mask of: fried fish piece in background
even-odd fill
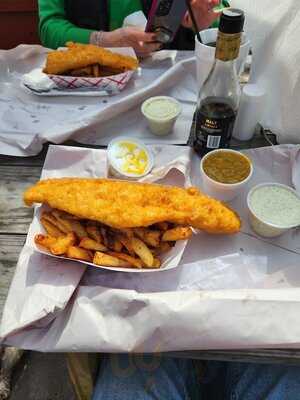
[[[67,43],[68,49],[66,50],[56,50],[47,54],[46,65],[42,72],[50,74],[62,75],[74,70],[81,70],[87,67],[99,64],[101,72],[101,66],[108,68],[115,69],[122,72],[130,70],[135,70],[138,66],[138,61],[136,58],[120,54],[114,53],[109,50],[93,45],[88,45],[78,44],[70,42],[71,43]]]
[[[122,181],[106,179],[68,178],[42,180],[25,191],[24,200],[27,205],[35,203],[46,203],[53,208],[65,211],[81,218],[93,220],[117,229],[147,227],[157,223],[167,221],[178,225],[195,227],[209,233],[222,234],[231,234],[236,233],[240,230],[241,222],[237,214],[224,204],[205,195],[195,188],[184,189],[177,187],[154,184]]]
[[[136,70],[139,64],[138,59],[133,57],[113,52],[107,49],[97,46],[89,44],[84,44],[71,42],[67,42],[66,46],[72,50],[88,52],[97,55],[99,62],[100,66],[113,69],[117,69],[122,72],[129,70]]]
[[[86,68],[90,66],[98,63],[99,57],[94,53],[89,52],[85,51],[80,51],[76,50],[58,50],[48,53],[46,61],[46,65],[42,72],[47,73],[45,74],[63,75],[63,74],[73,70],[80,70]]]

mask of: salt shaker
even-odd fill
[[[253,136],[255,132],[255,129],[261,118],[264,105],[263,103],[265,94],[264,88],[256,84],[247,84],[243,86],[242,91],[238,114],[236,120],[233,132],[233,137],[239,140],[244,141],[250,140]]]

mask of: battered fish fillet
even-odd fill
[[[42,180],[27,190],[24,194],[24,201],[28,206],[34,203],[46,203],[53,208],[68,212],[78,217],[94,220],[118,229],[137,227],[146,227],[155,223],[166,221],[177,224],[188,225],[210,233],[227,234],[239,232],[241,224],[240,220],[236,213],[220,202],[201,193],[195,188],[184,189],[176,187],[153,184],[136,183],[105,179],[62,178],[56,179]]]
[[[138,66],[138,60],[132,57],[114,53],[106,49],[92,45],[86,45],[67,42],[68,50],[59,50],[48,53],[45,67],[43,71],[48,74],[62,74],[72,70],[84,68],[91,65],[98,64],[102,66],[120,70],[121,72],[129,70],[135,70]]]

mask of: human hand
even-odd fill
[[[137,56],[141,57],[145,57],[149,55],[153,52],[160,49],[161,44],[155,41],[157,36],[153,33],[147,33],[137,28],[131,27],[123,27],[115,30],[111,32],[102,32],[101,41],[102,41],[101,45],[104,47],[131,47],[136,51]]]
[[[220,13],[213,12],[213,8],[218,5],[219,5],[220,1],[218,0],[192,0],[190,1],[199,30],[205,29],[209,27],[220,15]],[[194,28],[191,18],[189,13],[187,12],[183,18],[182,25],[187,28]]]

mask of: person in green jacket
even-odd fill
[[[39,32],[42,44],[47,47],[55,49],[64,45],[68,40],[83,43],[90,43],[106,47],[133,47],[138,56],[145,56],[160,48],[161,44],[155,42],[155,33],[146,33],[136,28],[130,27],[122,28],[124,18],[136,11],[143,10],[147,16],[151,5],[151,0],[39,0]],[[219,4],[221,0],[190,0],[200,30],[209,27],[217,20],[219,15],[213,11],[214,7]],[[192,22],[187,12],[183,19],[182,24],[170,48],[189,49],[194,48],[194,33],[192,29]]]

